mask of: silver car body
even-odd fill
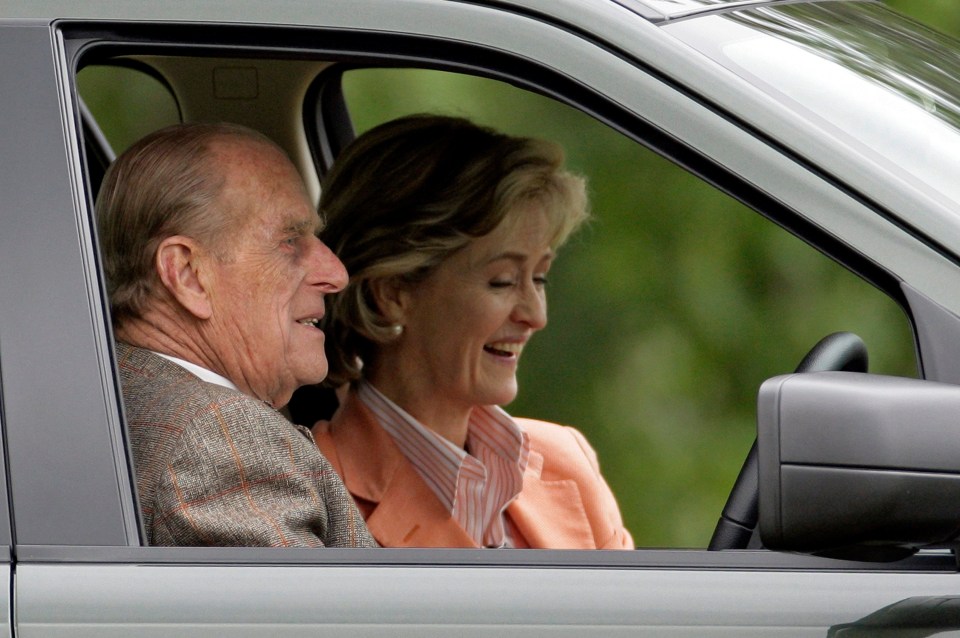
[[[789,223],[829,240],[828,250],[899,286],[916,328],[924,378],[960,383],[960,219],[958,205],[960,130],[948,117],[925,120],[915,105],[890,92],[836,109],[833,119],[812,109],[819,96],[803,94],[811,76],[836,85],[866,80],[857,73],[772,37],[759,57],[748,45],[759,31],[733,19],[723,3],[652,0],[367,0],[144,2],[6,0],[0,7],[0,194],[0,361],[5,472],[0,472],[0,547],[6,595],[0,596],[0,615],[10,636],[291,636],[603,635],[674,636],[824,636],[886,609],[944,610],[960,595],[960,580],[952,552],[934,549],[897,564],[862,563],[767,551],[639,550],[632,552],[435,550],[301,550],[142,547],[86,186],[74,72],[81,49],[136,27],[175,37],[184,25],[234,26],[254,35],[269,29],[315,35],[357,33],[435,40],[528,63],[564,84],[558,95],[575,87],[626,122],[639,122],[788,212]],[[884,141],[927,136],[913,169],[897,162],[897,152],[871,145],[871,131],[850,129],[866,112],[883,118]],[[791,55],[793,76],[778,77],[768,66]],[[878,98],[890,103],[875,111]]]

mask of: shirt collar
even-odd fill
[[[228,379],[214,372],[188,361],[169,355],[154,351],[150,351],[155,354],[181,367],[206,382],[211,383],[231,389],[240,392],[240,390]]]
[[[468,426],[467,447],[472,451],[471,455],[428,428],[366,381],[357,386],[357,396],[363,402],[448,511],[457,518],[456,500],[465,487],[464,481],[475,480],[478,475],[486,475],[491,470],[500,472],[500,482],[506,481],[512,485],[501,495],[500,509],[514,499],[522,486],[522,477],[527,465],[529,453],[529,438],[523,428],[498,406],[477,406],[472,412]]]
[[[527,436],[525,430],[501,408],[495,405],[475,407],[469,418],[466,446],[469,450],[477,446],[483,446],[489,448],[498,455],[523,462],[524,470],[528,453]],[[422,424],[414,417],[368,382],[362,380],[357,386],[357,395],[374,413],[381,425],[388,421],[387,426],[391,429],[395,429],[399,422],[415,431],[419,436],[440,442],[453,455],[461,459],[469,454],[463,449],[459,448],[448,440]]]

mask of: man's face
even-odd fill
[[[325,313],[324,294],[340,291],[347,283],[347,273],[341,261],[315,236],[321,224],[295,168],[281,152],[265,144],[230,140],[214,147],[226,177],[217,208],[230,219],[230,236],[224,238],[222,254],[208,259],[207,288],[211,298],[212,315],[202,328],[207,344],[222,367],[220,372],[247,393],[278,408],[285,404],[298,386],[320,382],[326,375],[327,363],[324,352],[324,335],[317,325]]]

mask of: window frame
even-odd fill
[[[462,72],[504,81],[547,96],[586,113],[683,168],[797,236],[878,287],[902,307],[908,306],[897,278],[779,200],[692,147],[577,80],[522,55],[471,43],[414,35],[341,28],[176,24],[63,23],[59,25],[68,67],[75,74],[81,59],[99,60],[132,52],[193,55],[260,55],[337,59],[340,63],[318,77],[308,94],[317,106],[304,112],[309,139],[317,136],[310,131],[340,131],[339,145],[348,139],[350,132],[337,71],[364,65],[413,65],[440,70]],[[889,571],[893,566],[841,561],[758,550],[719,552],[703,550],[642,549],[632,552],[598,552],[541,550],[537,552],[433,549],[423,550],[285,550],[282,555],[268,548],[166,548],[112,544],[107,547],[25,544],[17,548],[22,559],[40,563],[106,562],[175,565],[219,564],[244,565],[390,565],[621,569],[652,569]],[[639,69],[679,92],[694,105],[714,111],[747,134],[757,137],[789,157],[790,153],[749,126],[634,59]],[[895,568],[910,571],[955,572],[955,559],[934,551],[902,561]],[[319,170],[324,170],[336,149],[314,145],[313,154]],[[118,415],[123,408],[114,361],[111,373]],[[129,449],[125,460],[128,477],[132,475]],[[87,193],[88,220],[92,218],[91,196]],[[72,76],[66,84],[76,96]]]

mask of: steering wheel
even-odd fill
[[[761,547],[757,532],[759,489],[757,447],[755,440],[735,482],[708,546],[708,550],[739,549]],[[837,332],[824,337],[813,347],[796,368],[795,373],[834,371],[867,372],[868,358],[865,344],[858,335],[848,332]]]

